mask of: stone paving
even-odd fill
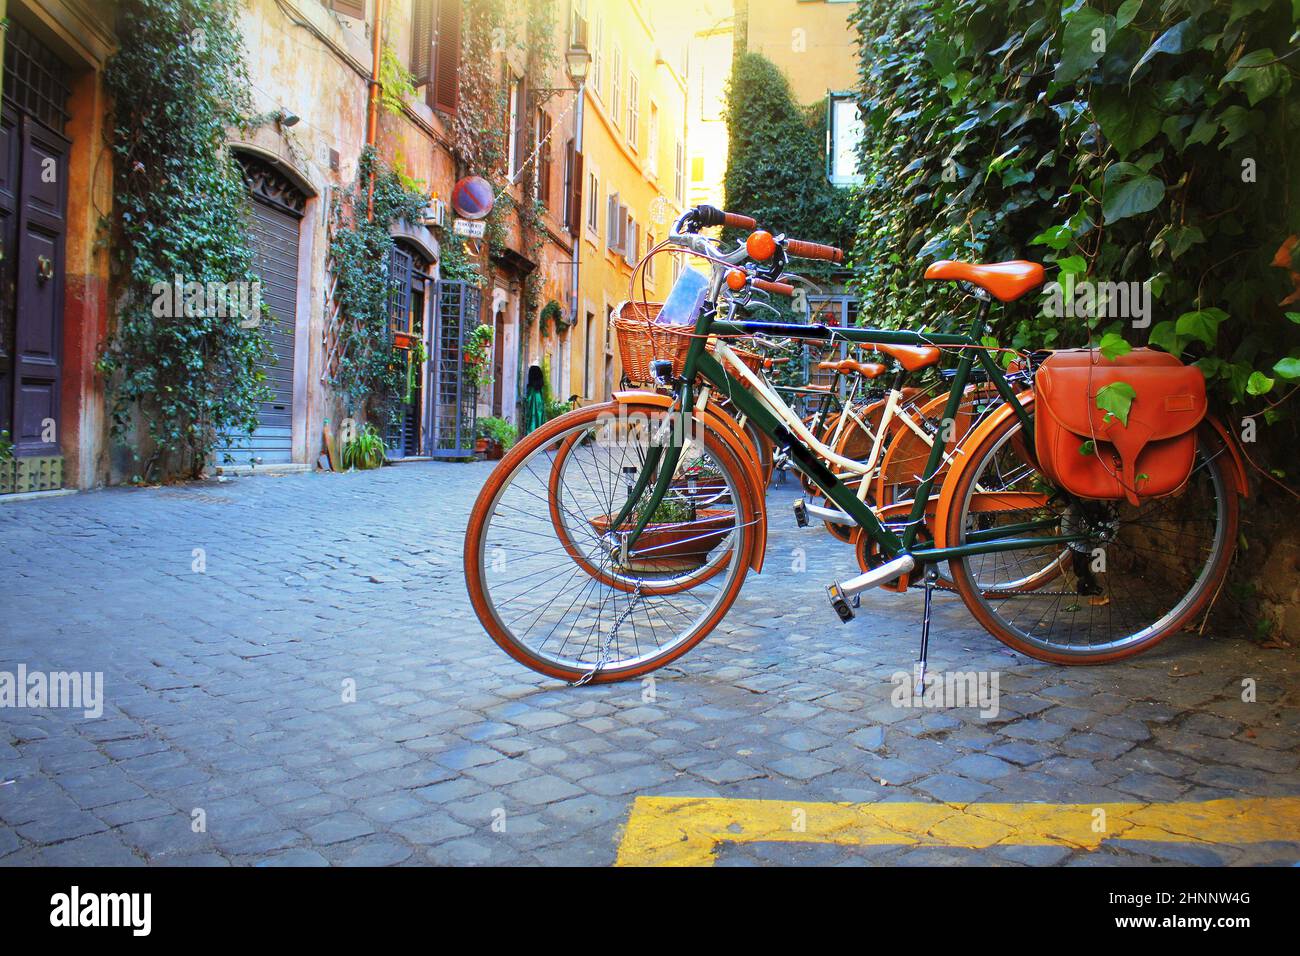
[[[610,864],[636,795],[703,796],[841,802],[1158,802],[1300,795],[1300,651],[1262,649],[1235,634],[1181,635],[1132,663],[1066,670],[1017,657],[979,629],[953,595],[938,597],[932,668],[1000,672],[1000,711],[899,709],[891,705],[892,673],[910,668],[918,637],[920,594],[870,593],[856,622],[841,626],[823,598],[823,584],[853,571],[850,551],[819,530],[798,531],[788,513],[795,483],[772,489],[768,569],[749,580],[729,618],[708,640],[648,683],[569,689],[516,665],[485,636],[469,608],[459,564],[466,514],[491,465],[414,463],[361,474],[264,476],[157,489],[120,489],[0,505],[0,671],[103,671],[106,697],[100,720],[70,710],[0,708],[0,864]],[[1056,846],[1003,846],[985,850],[757,843],[720,847],[717,864],[950,864],[1292,863],[1300,858],[1297,842],[1220,845],[1111,841],[1095,852]],[[1256,681],[1256,701],[1241,699],[1244,679]]]

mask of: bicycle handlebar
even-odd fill
[[[828,261],[839,264],[844,262],[844,251],[837,247],[796,239],[786,239],[785,248],[788,255],[793,257]]]
[[[719,226],[725,226],[738,229],[751,230],[757,228],[757,221],[751,217],[724,211],[708,205],[701,205],[694,208],[696,217],[702,227]]]
[[[787,283],[770,281],[758,278],[754,278],[751,283],[754,288],[764,291],[789,297],[793,297],[795,290],[794,286]]]

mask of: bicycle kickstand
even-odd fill
[[[924,687],[924,681],[927,664],[929,636],[931,624],[932,600],[933,592],[938,579],[938,569],[932,565],[926,569],[923,579],[924,595],[924,606],[920,647],[917,671],[917,687]]]

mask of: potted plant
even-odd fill
[[[476,443],[476,450],[481,450],[489,460],[499,460],[507,449],[513,445],[517,437],[517,428],[502,418],[489,416],[479,420],[477,424],[481,449]]]
[[[372,425],[366,424],[361,427],[352,439],[344,443],[341,459],[344,469],[368,470],[380,467],[385,461],[385,450],[383,438]]]
[[[549,300],[540,311],[540,332],[543,337],[548,336],[552,324],[558,332],[564,327],[562,306],[555,300]]]
[[[687,464],[670,483],[670,488],[682,496],[689,497],[699,506],[719,506],[731,504],[730,494],[721,473],[713,462],[704,456],[700,456]]]
[[[669,494],[661,502],[638,538],[629,559],[629,570],[644,572],[677,573],[693,571],[707,563],[710,552],[716,548],[732,529],[735,512],[728,508],[697,508],[693,498]],[[588,521],[599,536],[610,532],[613,516],[608,514],[592,518]],[[630,532],[639,524],[641,509],[637,508],[631,513],[619,530]]]
[[[481,324],[472,330],[465,343],[463,357],[463,367],[467,383],[477,388],[484,387],[492,382],[492,371],[490,359],[492,342],[494,338],[494,330],[491,325]]]

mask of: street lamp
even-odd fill
[[[589,50],[580,42],[575,42],[566,52],[565,56],[567,73],[576,89],[584,84],[592,63],[592,56]]]

